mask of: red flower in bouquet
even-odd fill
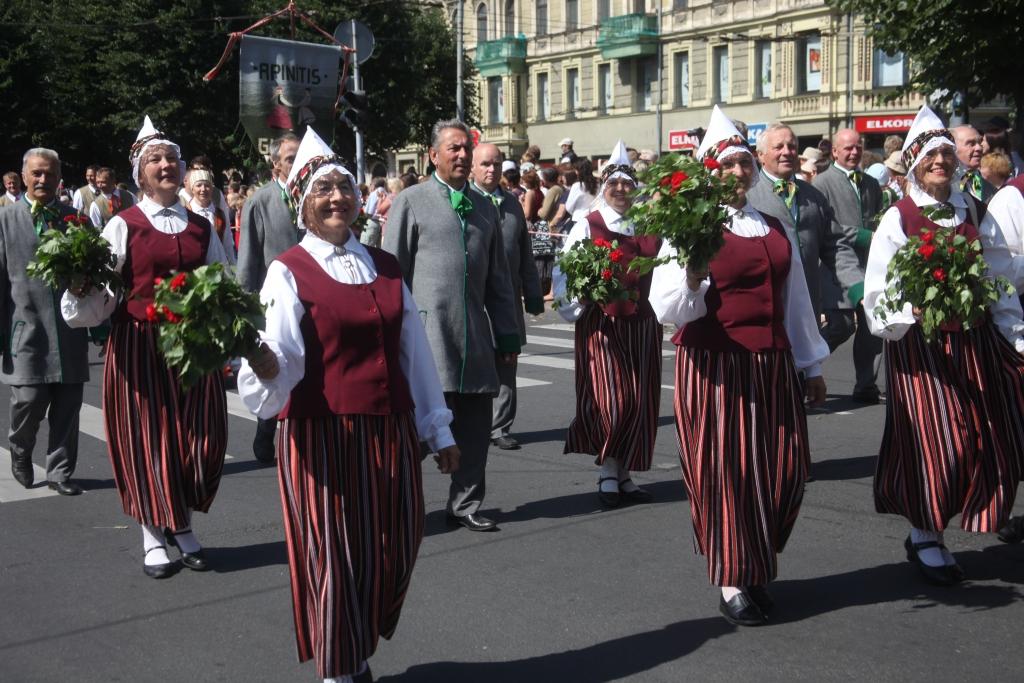
[[[609,269],[603,269],[601,275],[602,279],[606,280],[611,280],[613,276],[613,271]]]
[[[932,274],[935,280],[943,283],[946,279],[946,275],[945,271],[941,268],[936,268]]]
[[[713,158],[709,157],[703,161],[703,166],[709,170],[716,170],[720,168],[720,163]]]
[[[687,180],[689,176],[685,172],[677,171],[672,174],[671,179],[671,186],[673,191],[678,191],[681,184]]]
[[[156,322],[159,318],[159,314],[156,306],[152,304],[147,304],[145,312],[147,321],[152,322]]]
[[[593,240],[593,245],[601,248],[610,249],[612,248],[612,244],[601,238]]]
[[[934,240],[935,236],[933,232],[929,231],[923,231],[921,234],[921,241],[927,244],[931,244]]]
[[[626,271],[622,263],[626,256],[618,247],[618,241],[610,242],[602,239],[584,239],[574,244],[565,252],[559,256],[558,265],[561,271],[566,277],[566,300],[571,300],[591,302],[602,306],[616,302],[633,300],[637,294],[625,285]],[[556,300],[556,306],[561,304]]]
[[[616,249],[611,251],[609,255],[609,259],[614,263],[620,263],[623,257],[623,253],[620,249]]]
[[[187,273],[181,272],[174,276],[171,281],[169,285],[172,291],[178,291],[186,284],[187,280]]]
[[[180,322],[182,318],[177,315],[166,306],[162,306],[161,313],[165,319],[169,322],[173,324]]]
[[[157,286],[161,285],[163,282],[163,278],[159,277],[155,278],[154,279],[154,285]]]
[[[934,255],[935,249],[934,245],[926,243],[921,245],[918,249],[918,253],[924,258],[928,261]]]

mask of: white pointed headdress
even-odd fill
[[[167,139],[164,134],[156,129],[149,116],[146,115],[142,126],[133,145],[130,150],[129,161],[132,167],[132,175],[135,185],[139,186],[139,172],[140,162],[146,148],[155,145],[164,145],[173,148],[179,157],[180,175],[184,176],[185,165],[181,158],[180,147],[175,143]]]
[[[361,202],[361,195],[356,179],[344,164],[344,160],[333,152],[310,125],[306,131],[297,151],[294,163],[287,179],[287,188],[296,210],[297,224],[300,229],[308,229],[303,220],[303,205],[310,188],[317,179],[334,171],[338,171],[347,176],[352,184],[357,200]]]
[[[908,181],[917,186],[913,171],[920,160],[931,151],[939,147],[948,145],[955,150],[956,144],[951,133],[945,126],[941,120],[927,105],[923,105],[917,114],[909,131],[902,149],[902,161],[907,170],[906,174]],[[958,175],[960,165],[958,160],[954,176]]]

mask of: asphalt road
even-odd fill
[[[484,513],[499,520],[501,532],[482,535],[446,529],[443,510],[448,481],[430,465],[426,471],[427,531],[395,640],[383,642],[370,663],[378,680],[391,682],[702,681],[960,680],[1013,679],[1019,673],[1024,547],[1003,546],[994,537],[948,532],[947,540],[971,580],[956,589],[924,585],[904,556],[905,521],[873,512],[871,484],[885,407],[851,405],[852,364],[848,345],[825,366],[830,398],[827,410],[808,417],[814,466],[803,509],[772,590],[778,604],[768,627],[736,628],[721,619],[703,558],[695,554],[671,417],[672,347],[666,343],[661,416],[654,468],[633,478],[655,494],[655,503],[602,512],[595,494],[597,474],[590,457],[561,454],[565,427],[574,413],[571,331],[551,312],[529,323],[532,342],[520,363],[520,406],[514,434],[524,446],[514,453],[492,449]],[[210,515],[197,515],[193,525],[208,551],[213,572],[184,572],[157,582],[143,575],[140,531],[119,509],[103,439],[97,365],[86,393],[77,481],[88,490],[78,498],[62,498],[41,487],[26,492],[11,481],[6,451],[0,452],[0,682],[40,681],[316,681],[315,667],[296,663],[276,470],[260,467],[250,456],[255,423],[240,410],[230,415],[230,439],[224,479]],[[44,428],[34,462],[43,463]]]

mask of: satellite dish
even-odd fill
[[[356,20],[344,20],[336,27],[333,36],[339,43],[351,49],[355,49],[358,63],[363,65],[372,55],[375,48],[375,40],[372,31],[364,24]]]

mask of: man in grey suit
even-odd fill
[[[997,188],[983,178],[980,171],[981,161],[984,154],[983,141],[983,136],[974,126],[967,124],[950,129],[956,144],[957,156],[963,169],[958,183],[961,191],[969,194],[985,204],[994,196]]]
[[[274,177],[244,203],[236,270],[239,283],[249,291],[258,292],[262,287],[269,264],[282,253],[298,243],[301,237],[297,226],[295,212],[284,184],[291,170],[300,141],[294,134],[288,133],[270,143],[270,155]],[[253,445],[254,458],[262,464],[271,465],[275,460],[274,438],[277,426],[276,419],[258,419]]]
[[[747,193],[747,199],[759,212],[773,216],[782,223],[790,240],[802,259],[805,277],[816,319],[820,320],[823,296],[829,309],[835,308],[841,292],[836,274],[836,245],[838,236],[832,231],[832,210],[823,194],[810,184],[795,177],[799,166],[798,142],[793,130],[785,124],[771,124],[758,139],[757,152],[765,182],[756,183]],[[852,334],[852,329],[839,343]],[[827,339],[833,350],[832,341]]]
[[[500,150],[493,144],[484,143],[473,149],[472,189],[490,200],[498,211],[502,240],[511,276],[520,344],[527,343],[523,303],[525,298],[525,310],[535,316],[544,312],[544,305],[540,282],[532,252],[532,246],[521,204],[515,196],[504,192],[500,186],[502,158]],[[519,443],[509,434],[516,415],[516,377],[517,363],[497,363],[499,390],[494,402],[491,438],[492,443],[503,450],[519,449]]]
[[[41,234],[48,230],[66,230],[64,218],[77,212],[56,199],[61,176],[61,164],[56,151],[36,147],[24,154],[22,174],[27,190],[17,203],[0,209],[0,338],[3,344],[1,380],[12,388],[9,435],[12,476],[27,489],[34,481],[32,457],[40,424],[44,417],[48,418],[49,433],[46,472],[48,486],[62,495],[72,496],[82,493],[79,485],[70,480],[76,465],[79,434],[79,413],[83,398],[83,383],[89,380],[87,329],[71,329],[59,313],[62,290],[53,289],[41,281],[27,276],[25,267],[34,258]]]
[[[852,397],[855,402],[867,404],[879,403],[881,393],[877,385],[877,375],[883,340],[870,334],[862,306],[865,267],[877,215],[881,209],[881,190],[876,180],[858,169],[863,151],[859,133],[851,129],[841,129],[832,138],[833,164],[815,177],[813,184],[826,197],[833,211],[833,232],[837,233],[836,273],[847,298],[839,312],[850,322],[856,318],[853,353],[856,381]]]
[[[521,347],[512,284],[495,208],[489,199],[469,188],[472,148],[468,127],[458,120],[435,123],[429,154],[436,171],[432,177],[399,193],[390,209],[382,247],[397,257],[407,284],[418,304],[448,404],[453,414],[452,431],[461,452],[460,467],[452,476],[447,509],[449,523],[477,531],[493,531],[496,523],[477,514],[485,494],[485,470],[490,439],[493,398],[499,388],[496,362],[512,365]]]

